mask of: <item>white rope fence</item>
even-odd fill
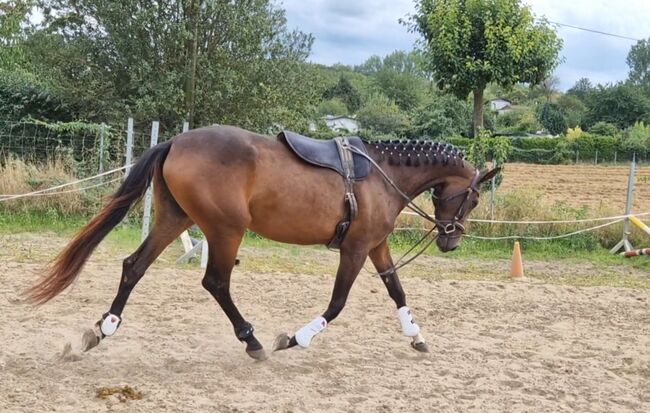
[[[464,237],[473,239],[494,241],[503,240],[533,240],[537,241],[554,240],[566,238],[585,233],[594,231],[623,222],[632,217],[649,216],[650,212],[634,214],[598,218],[573,220],[543,221],[506,221],[478,219],[469,219],[469,221],[483,223],[525,225],[563,224],[577,224],[581,223],[610,221],[602,224],[574,231],[568,233],[551,236],[535,236],[515,235],[494,237],[480,236],[468,234],[463,234]],[[403,228],[395,228],[395,231],[429,231],[428,228],[405,227]],[[402,212],[402,214],[409,215],[418,215],[410,212]]]
[[[505,225],[541,225],[564,224],[574,224],[609,221],[602,224],[563,234],[552,236],[523,236],[515,235],[496,237],[489,237],[466,234],[464,236],[468,238],[483,240],[552,240],[566,238],[584,233],[590,232],[623,222],[633,216],[636,217],[649,216],[650,212],[643,213],[594,218],[570,220],[540,221],[517,221],[503,220],[469,219],[470,222]],[[115,178],[90,185],[62,191],[58,190],[120,172],[133,166],[133,163],[101,173],[93,176],[54,186],[49,188],[22,194],[14,194],[0,195],[0,202],[31,197],[60,195],[66,193],[79,192],[121,181],[122,177]],[[430,229],[425,228],[407,227],[395,228],[395,231],[427,231]],[[409,211],[405,211],[400,214],[406,215],[419,216],[418,214]]]
[[[645,213],[638,213],[626,215],[620,215],[616,216],[595,218],[571,220],[540,221],[516,221],[498,220],[476,219],[468,219],[469,222],[500,224],[525,225],[564,224],[570,224],[609,221],[629,219],[632,215],[637,217],[650,215],[650,211]],[[405,211],[400,214],[407,215],[420,216],[417,214],[409,211]]]
[[[77,192],[109,184],[122,179],[121,177],[96,184],[64,191],[56,191],[56,190],[76,185],[83,182],[89,181],[119,172],[133,165],[128,165],[122,167],[113,169],[93,176],[77,180],[71,182],[40,190],[22,194],[18,194],[0,195],[0,202],[23,198],[41,196],[45,196],[56,195],[66,193]]]

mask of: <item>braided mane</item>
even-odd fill
[[[415,167],[423,165],[433,165],[440,164],[444,166],[450,165],[464,167],[464,153],[457,148],[450,144],[430,141],[428,140],[413,140],[404,139],[400,140],[373,141],[363,140],[367,147],[374,148],[377,152],[377,162],[382,162],[386,160],[390,165],[411,166]]]

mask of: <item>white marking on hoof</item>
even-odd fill
[[[419,335],[420,331],[420,327],[414,321],[410,310],[406,305],[398,309],[398,315],[402,329],[404,335],[408,337],[414,337]]]
[[[121,321],[120,317],[109,313],[104,319],[101,324],[101,332],[106,336],[112,336],[116,331]]]
[[[321,316],[316,318],[295,333],[296,341],[300,347],[305,348],[309,347],[310,344],[313,337],[325,329],[327,325],[327,321]]]

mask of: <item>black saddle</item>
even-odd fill
[[[285,142],[300,158],[309,163],[314,165],[331,169],[345,177],[344,167],[341,158],[336,142],[333,140],[317,140],[289,131],[282,131],[277,136],[278,140]],[[360,155],[353,153],[354,171],[354,180],[363,180],[368,176],[370,169],[370,164],[368,160]],[[364,144],[359,137],[348,137],[348,143],[367,154]]]

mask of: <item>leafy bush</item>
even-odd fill
[[[466,131],[468,127],[471,127],[472,119],[472,112],[468,103],[460,100],[451,95],[440,95],[433,98],[430,102],[416,110],[414,116],[414,126],[411,134],[418,136],[424,136],[435,138],[458,135]]]
[[[602,121],[611,123],[622,129],[628,127],[641,120],[650,113],[650,100],[643,93],[641,89],[627,84],[622,83],[612,86],[600,86],[596,91],[592,92],[587,101],[588,112],[585,117],[585,125],[588,127]]]
[[[322,116],[331,115],[338,116],[345,115],[349,112],[345,102],[338,98],[333,98],[331,99],[322,101],[317,107],[317,111],[318,115]]]
[[[570,94],[564,94],[558,99],[557,103],[564,113],[566,121],[568,127],[576,127],[582,125],[585,114],[587,110],[585,105],[577,96]]]
[[[595,135],[606,136],[615,136],[619,135],[620,131],[616,126],[610,123],[600,121],[602,122],[598,122],[589,128],[588,132]]]
[[[71,120],[75,110],[66,101],[62,94],[30,75],[19,71],[11,72],[0,70],[0,117],[4,120],[21,120],[28,117],[50,120]]]
[[[563,114],[559,106],[552,103],[545,103],[540,109],[538,113],[537,118],[542,126],[550,133],[553,135],[558,135],[565,132],[567,128],[567,124]]]
[[[646,125],[642,122],[637,122],[627,130],[622,142],[622,147],[627,150],[641,155],[641,154],[645,155],[648,151],[650,146],[650,125]]]
[[[499,132],[506,133],[520,132],[525,133],[533,133],[542,128],[534,112],[530,107],[524,106],[520,106],[507,113],[497,116],[496,121],[496,127]]]
[[[373,131],[374,133],[403,135],[405,130],[409,128],[410,124],[408,117],[400,111],[399,107],[395,103],[385,96],[381,94],[372,94],[363,108],[358,112],[357,116],[362,127]]]

